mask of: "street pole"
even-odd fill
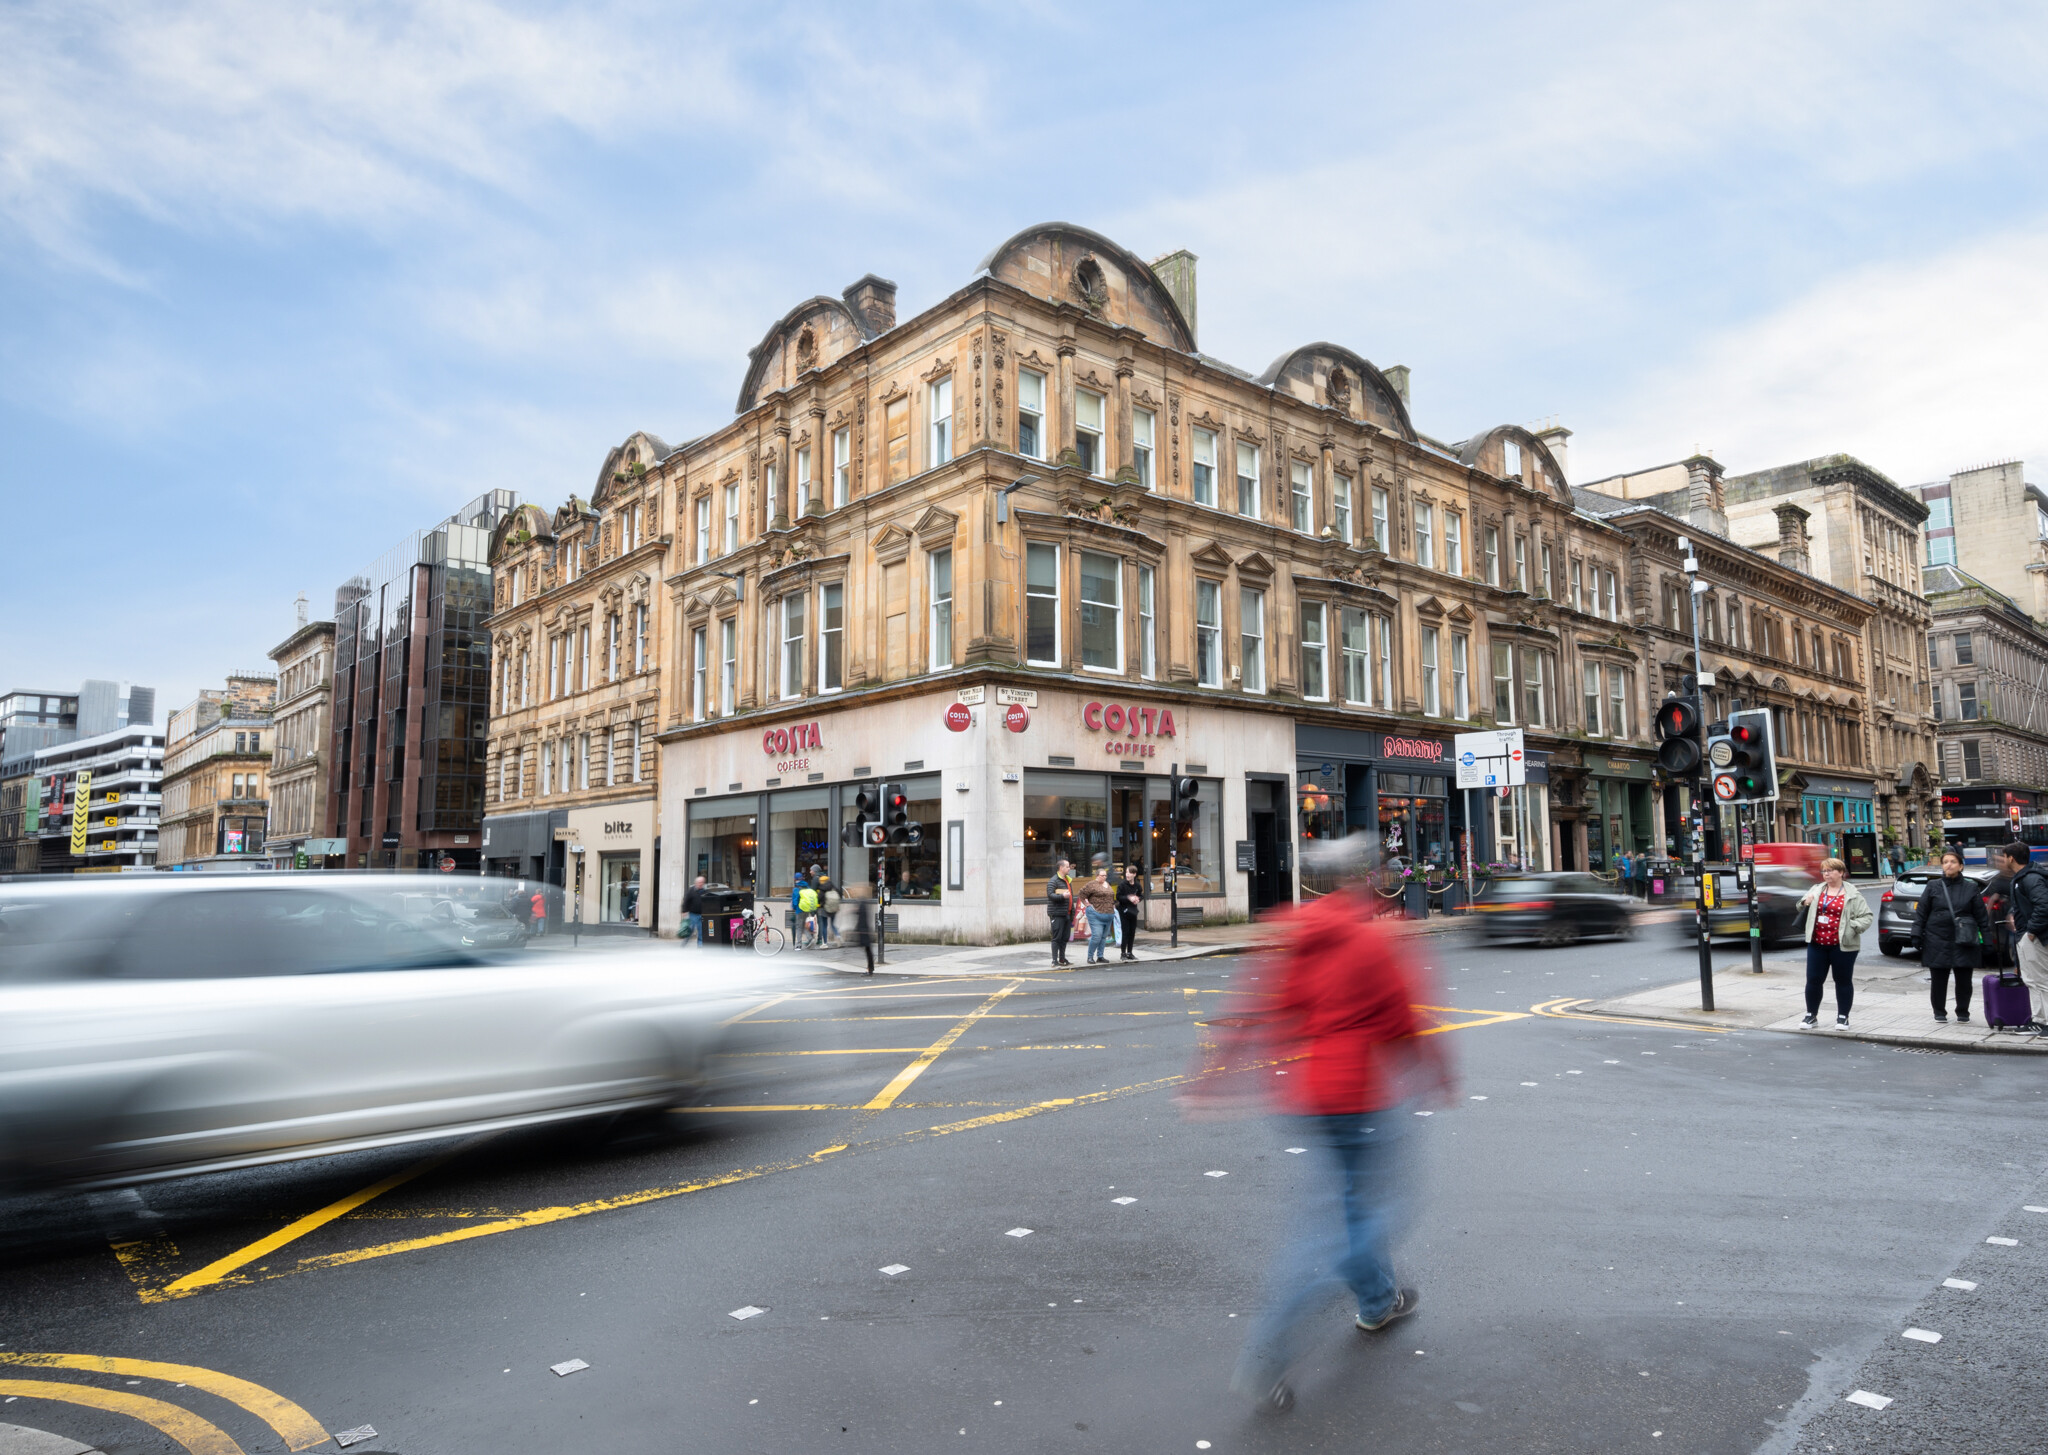
[[[1754,847],[1757,836],[1755,829],[1757,814],[1756,805],[1748,805],[1748,845],[1747,900],[1751,969],[1753,974],[1763,973],[1762,956],[1762,931],[1756,885],[1756,864],[1754,858]]]
[[[1178,948],[1177,858],[1178,842],[1179,767],[1177,762],[1170,765],[1169,788],[1169,858],[1167,874],[1170,920],[1170,947]]]
[[[876,887],[875,958],[877,964],[885,962],[886,901],[885,896],[887,884],[887,856],[885,851],[877,856]]]
[[[1694,650],[1693,694],[1700,749],[1699,769],[1694,788],[1694,818],[1700,827],[1695,832],[1694,852],[1697,884],[1695,911],[1702,1012],[1715,1010],[1714,997],[1708,871],[1704,847],[1705,812],[1710,794],[1706,756],[1704,666],[1701,654],[1697,585],[1698,564],[1690,540],[1681,540],[1688,586],[1688,611]]]
[[[1475,891],[1474,865],[1473,861],[1477,843],[1477,828],[1474,812],[1473,790],[1469,787],[1465,790],[1466,828],[1466,856],[1467,902],[1468,912],[1472,903]]]

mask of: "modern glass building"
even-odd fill
[[[479,869],[489,704],[490,641],[481,624],[492,608],[488,547],[493,528],[518,505],[514,492],[494,489],[438,524],[409,536],[336,592],[332,773],[326,819],[331,839],[346,842],[324,862],[331,867]]]

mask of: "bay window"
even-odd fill
[[[1447,511],[1444,516],[1444,571],[1455,576],[1463,577],[1465,573],[1462,545],[1462,519],[1459,514]]]
[[[795,488],[796,494],[795,515],[801,517],[806,514],[811,497],[812,475],[812,457],[810,447],[806,445],[798,448],[796,452],[796,471]]]
[[[691,716],[693,721],[704,721],[707,715],[708,661],[708,646],[706,630],[700,626],[692,631],[691,640],[692,685],[691,690]]]
[[[1497,527],[1488,526],[1483,531],[1484,578],[1490,586],[1498,587],[1501,583],[1500,566],[1499,531]]]
[[[739,543],[739,486],[731,483],[724,488],[724,520],[722,553],[729,554],[737,550]]]
[[[735,618],[727,617],[720,621],[720,714],[729,716],[737,710],[737,624]]]
[[[702,565],[708,560],[710,547],[710,499],[708,495],[698,499],[695,504],[694,551],[695,564]]]
[[[1395,702],[1391,618],[1383,614],[1373,617],[1377,639],[1378,692],[1380,704],[1385,708],[1391,708]]]
[[[1583,727],[1588,736],[1598,737],[1602,735],[1601,719],[1602,711],[1602,675],[1600,666],[1594,663],[1588,662],[1582,664],[1583,709],[1584,713]]]
[[[1513,553],[1515,589],[1525,593],[1529,591],[1529,580],[1526,547],[1527,541],[1525,536],[1518,534],[1513,539]]]
[[[1608,736],[1621,740],[1629,736],[1627,677],[1625,669],[1611,666],[1607,671],[1609,694],[1607,724]]]
[[[847,504],[850,494],[851,461],[850,456],[851,428],[842,428],[834,432],[833,444],[832,504],[834,508],[841,507]]]

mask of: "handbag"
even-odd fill
[[[1974,918],[1966,921],[1957,916],[1953,905],[1952,890],[1944,877],[1943,886],[1944,900],[1951,914],[1953,943],[1957,948],[1973,949],[1981,947],[1981,931]]]

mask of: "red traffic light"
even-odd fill
[[[1731,723],[1727,734],[1736,745],[1749,746],[1759,741],[1761,735],[1754,726],[1744,723]]]

